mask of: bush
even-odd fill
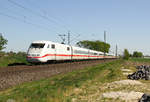
[[[5,54],[5,52],[0,51],[0,57],[3,57]]]
[[[134,51],[133,53],[133,57],[143,57],[143,53],[142,52]]]
[[[5,45],[7,45],[8,40],[3,37],[1,33],[0,34],[0,51],[4,49],[5,47]]]
[[[126,48],[124,51],[123,59],[128,60],[130,56],[129,52]]]

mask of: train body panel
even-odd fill
[[[102,52],[91,50],[89,50],[89,57],[90,55],[89,59],[103,59],[104,58],[104,54]]]
[[[59,44],[55,44],[56,48],[55,51],[56,49],[56,60],[71,60],[71,54],[72,56],[71,51],[71,46],[67,45]]]
[[[104,54],[101,52],[87,49],[83,48],[76,47],[68,45],[67,45],[56,43],[49,41],[34,41],[30,46],[27,53],[27,61],[30,62],[34,63],[35,62],[45,62],[53,60],[73,60],[90,59],[102,59],[104,58]],[[106,58],[110,58],[114,56],[109,56]]]
[[[72,47],[73,51],[72,49],[73,53],[72,51],[72,60],[75,60],[80,59],[78,60],[83,59],[88,59],[89,55],[88,57],[88,49],[81,48],[77,47]]]

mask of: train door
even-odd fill
[[[67,60],[72,60],[72,53],[73,55],[72,51],[73,53],[72,48],[73,47],[69,46],[67,48],[67,56],[68,54]]]
[[[89,57],[90,53],[90,50],[88,50],[88,59],[90,59],[90,55]]]
[[[51,60],[56,60],[56,45],[55,44],[51,44],[51,50],[50,53],[51,51],[50,57],[51,55]]]
[[[57,61],[59,60],[63,60],[64,56],[63,57],[64,53],[64,46],[60,44],[57,44],[57,48],[56,49],[58,50],[55,50],[56,56],[55,57]]]
[[[73,58],[73,48],[74,47],[70,46],[71,50],[71,61]]]

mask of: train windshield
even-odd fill
[[[30,47],[31,48],[44,48],[45,44],[43,43],[32,43]]]

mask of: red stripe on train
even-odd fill
[[[81,57],[97,57],[102,58],[104,56],[95,56],[83,55],[72,55],[60,54],[46,54],[46,55],[39,57],[35,57],[27,56],[27,58],[43,58],[49,56],[68,56]]]

